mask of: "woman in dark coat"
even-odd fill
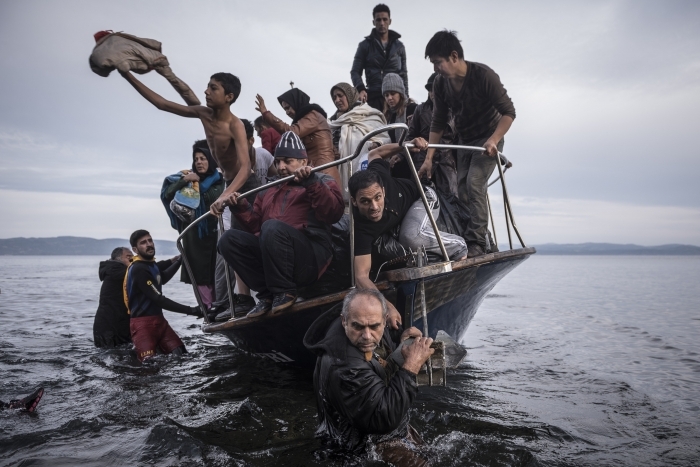
[[[200,202],[194,213],[194,219],[209,211],[211,204],[216,201],[224,190],[224,181],[217,169],[217,165],[212,156],[206,141],[202,140],[196,142],[193,147],[192,171],[183,171],[176,175],[165,179],[161,193],[161,198],[171,219],[171,225],[181,233],[188,224],[178,217],[172,212],[170,205],[178,192],[189,185],[198,186]],[[216,217],[212,217],[199,223],[197,227],[189,230],[183,238],[183,247],[205,306],[209,308],[215,299],[215,281],[214,274],[216,258],[217,230],[218,225]],[[181,282],[192,283],[184,266],[181,271]]]

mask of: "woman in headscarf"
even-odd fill
[[[413,114],[417,105],[415,102],[409,100],[406,94],[403,79],[397,74],[393,73],[389,73],[384,76],[382,87],[382,92],[385,100],[384,107],[384,114],[388,123],[404,123],[410,127]],[[401,153],[391,159],[392,167],[391,172],[393,177],[412,179],[412,174],[407,163],[403,158]],[[398,142],[404,130],[393,130],[388,133],[392,143]]]
[[[293,120],[291,125],[282,121],[271,113],[266,107],[264,100],[260,95],[256,95],[256,110],[260,111],[265,122],[281,134],[290,131],[298,135],[301,139],[306,148],[311,165],[316,167],[335,160],[331,133],[326,113],[318,104],[311,104],[309,96],[296,87],[277,97],[286,114]],[[334,178],[340,187],[342,187],[338,168],[334,167],[323,171]]]
[[[386,120],[383,114],[366,103],[360,102],[356,89],[348,83],[339,83],[331,88],[331,97],[337,109],[336,113],[329,119],[332,131],[334,148],[340,158],[346,157],[354,152],[364,136],[371,131],[386,125]],[[366,168],[367,162],[367,153],[373,148],[390,142],[389,137],[385,132],[374,137],[366,143],[359,157],[346,166],[340,168],[341,176],[343,180],[342,189],[345,201],[349,201],[349,193],[347,189],[347,182],[352,173]]]
[[[171,226],[180,233],[195,219],[208,212],[211,205],[220,196],[224,189],[223,179],[211,154],[206,140],[199,140],[193,145],[192,164],[191,170],[184,170],[165,179],[161,192],[161,199],[171,220]],[[207,220],[200,222],[197,227],[189,230],[183,238],[184,251],[192,270],[201,298],[208,309],[215,299],[214,288],[215,283],[214,274],[216,258],[217,230],[217,219],[211,215]],[[181,214],[182,209],[178,202],[183,189],[187,189],[187,198],[196,199],[195,191],[199,196],[199,202],[196,206],[188,205],[192,212],[186,211],[185,215]],[[181,282],[192,283],[185,267],[181,271]],[[187,221],[183,220],[184,215],[188,217]],[[179,211],[177,215],[173,210]]]

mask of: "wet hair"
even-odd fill
[[[242,124],[243,123],[245,130],[246,134],[246,138],[249,139],[253,137],[254,133],[254,128],[250,121],[246,119],[241,119]]]
[[[354,288],[346,296],[343,302],[341,314],[344,320],[347,320],[351,303],[356,299],[360,297],[371,297],[379,301],[382,307],[382,314],[385,319],[388,314],[388,306],[385,298],[377,289],[362,289]]]
[[[260,127],[261,128],[265,127],[269,127],[269,126],[264,120],[262,116],[258,116],[254,121],[254,126]]]
[[[376,172],[368,170],[361,170],[353,174],[348,181],[348,187],[351,197],[355,198],[358,191],[369,187],[376,183],[382,188],[384,187],[381,177]]]
[[[147,231],[142,229],[140,229],[133,232],[130,237],[130,245],[135,248],[137,244],[140,239],[151,234]]]
[[[464,59],[464,53],[460,41],[457,37],[456,32],[445,29],[434,34],[426,46],[425,53],[425,58],[435,57],[448,58],[453,51],[456,51],[460,59]]]
[[[221,84],[226,94],[232,93],[234,96],[232,103],[236,101],[240,94],[241,90],[241,83],[238,77],[229,73],[221,72],[214,74],[209,78],[215,80]]]
[[[378,13],[385,12],[387,13],[389,17],[391,16],[390,9],[386,4],[381,3],[376,5],[373,9],[372,14],[373,19],[374,19],[376,14]]]
[[[125,250],[130,252],[129,248],[123,247],[117,247],[112,251],[110,259],[113,260],[119,260],[124,251]]]

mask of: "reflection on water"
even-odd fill
[[[700,259],[676,257],[534,257],[528,260],[497,286],[478,312],[464,342],[470,353],[462,367],[448,375],[448,388],[423,388],[412,413],[413,423],[428,443],[426,453],[436,465],[696,465],[700,456],[699,400],[700,366],[700,300],[694,290],[700,271]],[[130,349],[98,350],[91,345],[91,329],[99,288],[97,267],[100,257],[0,257],[0,399],[6,400],[40,383],[48,389],[36,415],[0,412],[0,464],[45,465],[348,465],[383,465],[372,458],[357,460],[334,457],[314,437],[316,421],[310,374],[238,352],[224,337],[203,335],[194,319],[165,312],[191,353],[181,358],[162,355],[147,364],[139,364]],[[166,296],[194,305],[188,286],[174,283],[165,286]]]

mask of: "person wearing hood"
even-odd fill
[[[308,155],[308,159],[312,167],[317,167],[335,160],[335,155],[333,149],[332,137],[326,113],[319,105],[310,103],[310,97],[298,88],[293,88],[279,96],[278,100],[288,117],[292,119],[291,125],[284,122],[271,113],[267,108],[263,99],[260,95],[256,96],[256,108],[262,115],[264,121],[281,134],[290,131],[299,136]],[[341,186],[341,179],[339,170],[335,167],[321,171],[334,178],[337,184]]]
[[[382,85],[382,91],[384,98],[384,114],[388,124],[399,123],[403,123],[410,127],[413,115],[417,106],[415,102],[409,101],[403,82],[400,76],[393,73],[388,73],[384,78]],[[413,177],[407,162],[403,158],[403,154],[401,153],[394,156],[391,161],[391,170],[392,176],[399,178],[412,179]],[[404,130],[391,130],[388,133],[392,143],[397,143],[403,134]]]
[[[172,227],[181,233],[189,224],[177,215],[172,208],[177,193],[189,186],[198,193],[199,202],[194,211],[194,219],[199,217],[210,210],[211,204],[217,200],[224,190],[224,182],[217,165],[211,154],[206,140],[195,141],[193,146],[191,170],[184,170],[165,179],[161,193],[161,199],[170,218]],[[190,229],[183,238],[183,246],[201,297],[205,307],[210,308],[215,300],[215,274],[217,231],[217,219],[212,215],[210,218],[198,224],[197,228]],[[181,282],[192,283],[186,268],[181,268]]]
[[[433,340],[422,336],[421,331],[414,327],[404,330],[397,343],[393,340],[386,324],[388,313],[387,301],[379,291],[370,289],[352,289],[344,299],[339,318],[337,307],[333,307],[311,324],[304,338],[304,345],[317,355],[314,377],[314,391],[316,395],[319,424],[317,434],[335,447],[356,455],[365,453],[369,442],[374,443],[377,454],[386,462],[396,465],[427,465],[426,461],[415,453],[414,447],[423,443],[417,432],[409,424],[409,411],[417,393],[416,374],[434,351],[430,347]],[[402,365],[391,355],[397,348],[397,344],[409,338],[416,339],[409,345],[404,345],[400,351],[403,358]]]
[[[337,109],[336,113],[329,119],[332,131],[334,149],[338,154],[339,159],[351,155],[367,133],[386,125],[386,120],[383,114],[378,110],[365,103],[360,102],[357,92],[353,86],[347,83],[339,83],[331,88],[331,97]],[[347,181],[353,172],[366,169],[368,151],[379,145],[390,143],[389,137],[385,132],[374,137],[366,143],[359,157],[352,161],[349,173],[341,168],[342,185],[344,198],[348,203]]]
[[[93,328],[94,346],[101,348],[113,348],[122,344],[132,343],[129,325],[129,315],[123,297],[123,282],[127,269],[133,257],[130,249],[126,247],[117,247],[112,252],[109,260],[100,262],[99,269],[99,277],[102,282],[99,298],[99,302],[94,321]]]
[[[379,110],[383,108],[384,102],[382,84],[384,76],[389,73],[397,73],[401,78],[406,92],[408,96],[408,82],[405,47],[399,39],[401,35],[388,28],[391,24],[390,9],[386,4],[379,4],[374,7],[372,14],[374,27],[371,32],[358,46],[353,62],[351,73],[351,81],[359,93],[360,100]],[[362,80],[363,70],[366,78],[366,87]]]
[[[300,137],[290,131],[284,133],[275,151],[275,161],[279,175],[283,178],[294,174],[294,179],[259,192],[254,199],[239,198],[239,193],[233,194],[231,211],[247,230],[232,229],[223,234],[218,244],[218,250],[244,283],[257,292],[258,304],[248,313],[247,317],[259,317],[269,312],[275,314],[295,304],[298,287],[309,286],[318,280],[328,267],[333,257],[331,226],[343,217],[344,207],[341,191],[334,179],[325,173],[313,172],[307,163],[308,156]]]

